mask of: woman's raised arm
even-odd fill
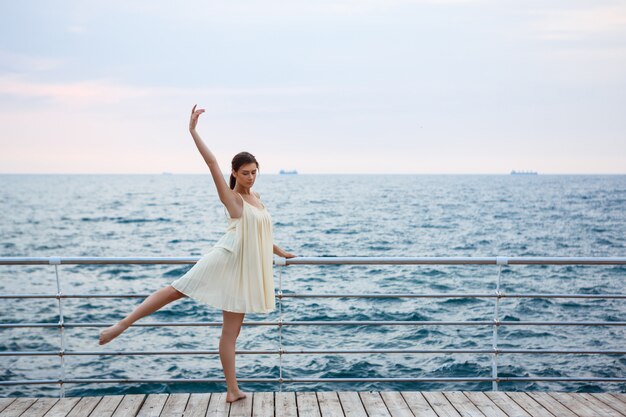
[[[224,178],[214,154],[209,149],[200,137],[196,130],[199,117],[205,110],[201,109],[196,110],[196,105],[194,105],[191,114],[189,125],[189,130],[199,151],[204,159],[209,168],[216,186],[220,200],[226,207],[231,217],[240,217],[243,209],[243,202],[236,196],[234,191],[230,189]]]

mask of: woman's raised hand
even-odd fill
[[[196,127],[198,120],[199,116],[205,111],[204,109],[200,109],[196,110],[196,106],[195,104],[192,110],[189,125],[189,129],[190,131],[194,131]]]

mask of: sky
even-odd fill
[[[276,173],[281,169],[297,169],[299,173],[446,173],[507,174],[512,170],[531,170],[547,174],[626,174],[626,2],[599,0],[301,0],[105,1],[0,1],[0,173],[209,173],[187,129],[192,105],[206,109],[198,124],[198,132],[217,157],[222,171],[228,173],[233,155],[244,150],[256,155],[263,173]]]

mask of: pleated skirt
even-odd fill
[[[196,264],[183,275],[171,283],[174,288],[191,298],[206,305],[231,312],[248,313],[269,313],[275,309],[274,303],[268,304],[264,295],[258,291],[251,291],[250,285],[246,284],[243,270],[242,259],[237,253],[218,246],[214,246],[198,260]],[[273,300],[274,294],[270,294]]]

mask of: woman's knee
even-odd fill
[[[226,328],[222,328],[221,337],[226,340],[236,340],[239,334],[239,330],[238,329]]]
[[[226,324],[222,326],[222,335],[227,338],[234,339],[236,339],[239,335],[242,325]]]

